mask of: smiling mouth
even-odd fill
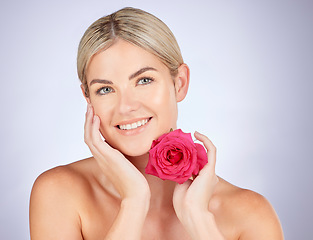
[[[122,130],[130,130],[138,128],[145,125],[150,121],[152,117],[145,119],[129,124],[119,125],[117,125],[117,129],[118,128]]]

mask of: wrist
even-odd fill
[[[203,222],[204,220],[208,221],[209,220],[214,220],[214,215],[210,212],[207,210],[200,209],[196,207],[192,207],[194,208],[185,208],[184,210],[184,214],[182,215],[182,219],[183,223],[190,225],[195,225],[200,222]]]
[[[193,239],[198,239],[196,240],[203,239],[224,239],[216,223],[215,217],[212,213],[207,210],[200,209],[194,208],[196,209],[189,209],[188,213],[184,215],[182,223],[192,238]]]
[[[138,195],[135,197],[130,197],[124,198],[121,202],[121,208],[124,209],[128,209],[135,212],[136,213],[140,213],[147,214],[150,204],[150,193],[145,193],[147,194],[142,194]]]

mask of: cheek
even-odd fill
[[[107,102],[99,101],[92,101],[91,99],[91,105],[92,105],[94,110],[94,114],[98,116],[100,119],[100,129],[103,134],[105,129],[108,126],[111,121],[110,118],[112,115],[113,107],[112,109],[112,104],[111,104],[106,101]]]
[[[176,105],[175,90],[173,85],[168,84],[164,84],[163,86],[156,88],[150,93],[147,96],[152,105],[158,106],[163,109],[169,107]]]
[[[168,85],[163,88],[156,91],[151,95],[150,96],[150,101],[151,105],[153,105],[155,110],[160,114],[161,120],[166,120],[167,122],[168,120],[171,125],[174,120],[176,124],[177,116],[177,104],[174,87],[173,85]]]

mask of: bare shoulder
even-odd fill
[[[80,210],[81,199],[90,188],[88,186],[88,173],[84,173],[84,171],[80,171],[80,164],[88,164],[88,160],[83,160],[86,162],[78,162],[71,164],[54,168],[43,173],[37,178],[33,186],[30,202],[30,227],[32,239],[41,239],[45,236],[49,239],[49,237],[59,239],[66,237],[70,239],[82,239],[81,234],[81,226],[79,208]],[[56,231],[56,228],[63,231]]]
[[[32,195],[44,194],[43,196],[51,195],[55,195],[62,198],[71,197],[73,193],[83,191],[84,187],[88,184],[87,178],[87,174],[80,170],[79,165],[84,164],[88,161],[91,161],[88,159],[80,161],[70,164],[56,167],[42,173],[36,180],[33,186]]]
[[[281,225],[278,217],[274,209],[268,200],[260,194],[250,190],[237,187],[222,179],[219,182],[219,187],[216,199],[220,207],[218,211],[224,216],[224,213],[228,215],[227,219],[236,224],[236,228],[239,232],[240,238],[241,240],[250,239],[258,240],[259,239],[268,239],[279,240],[283,239],[283,235]]]

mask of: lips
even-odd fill
[[[122,130],[132,130],[140,127],[143,126],[148,123],[151,119],[151,118],[152,117],[148,118],[132,122],[132,123],[123,124],[117,125],[118,128]]]

